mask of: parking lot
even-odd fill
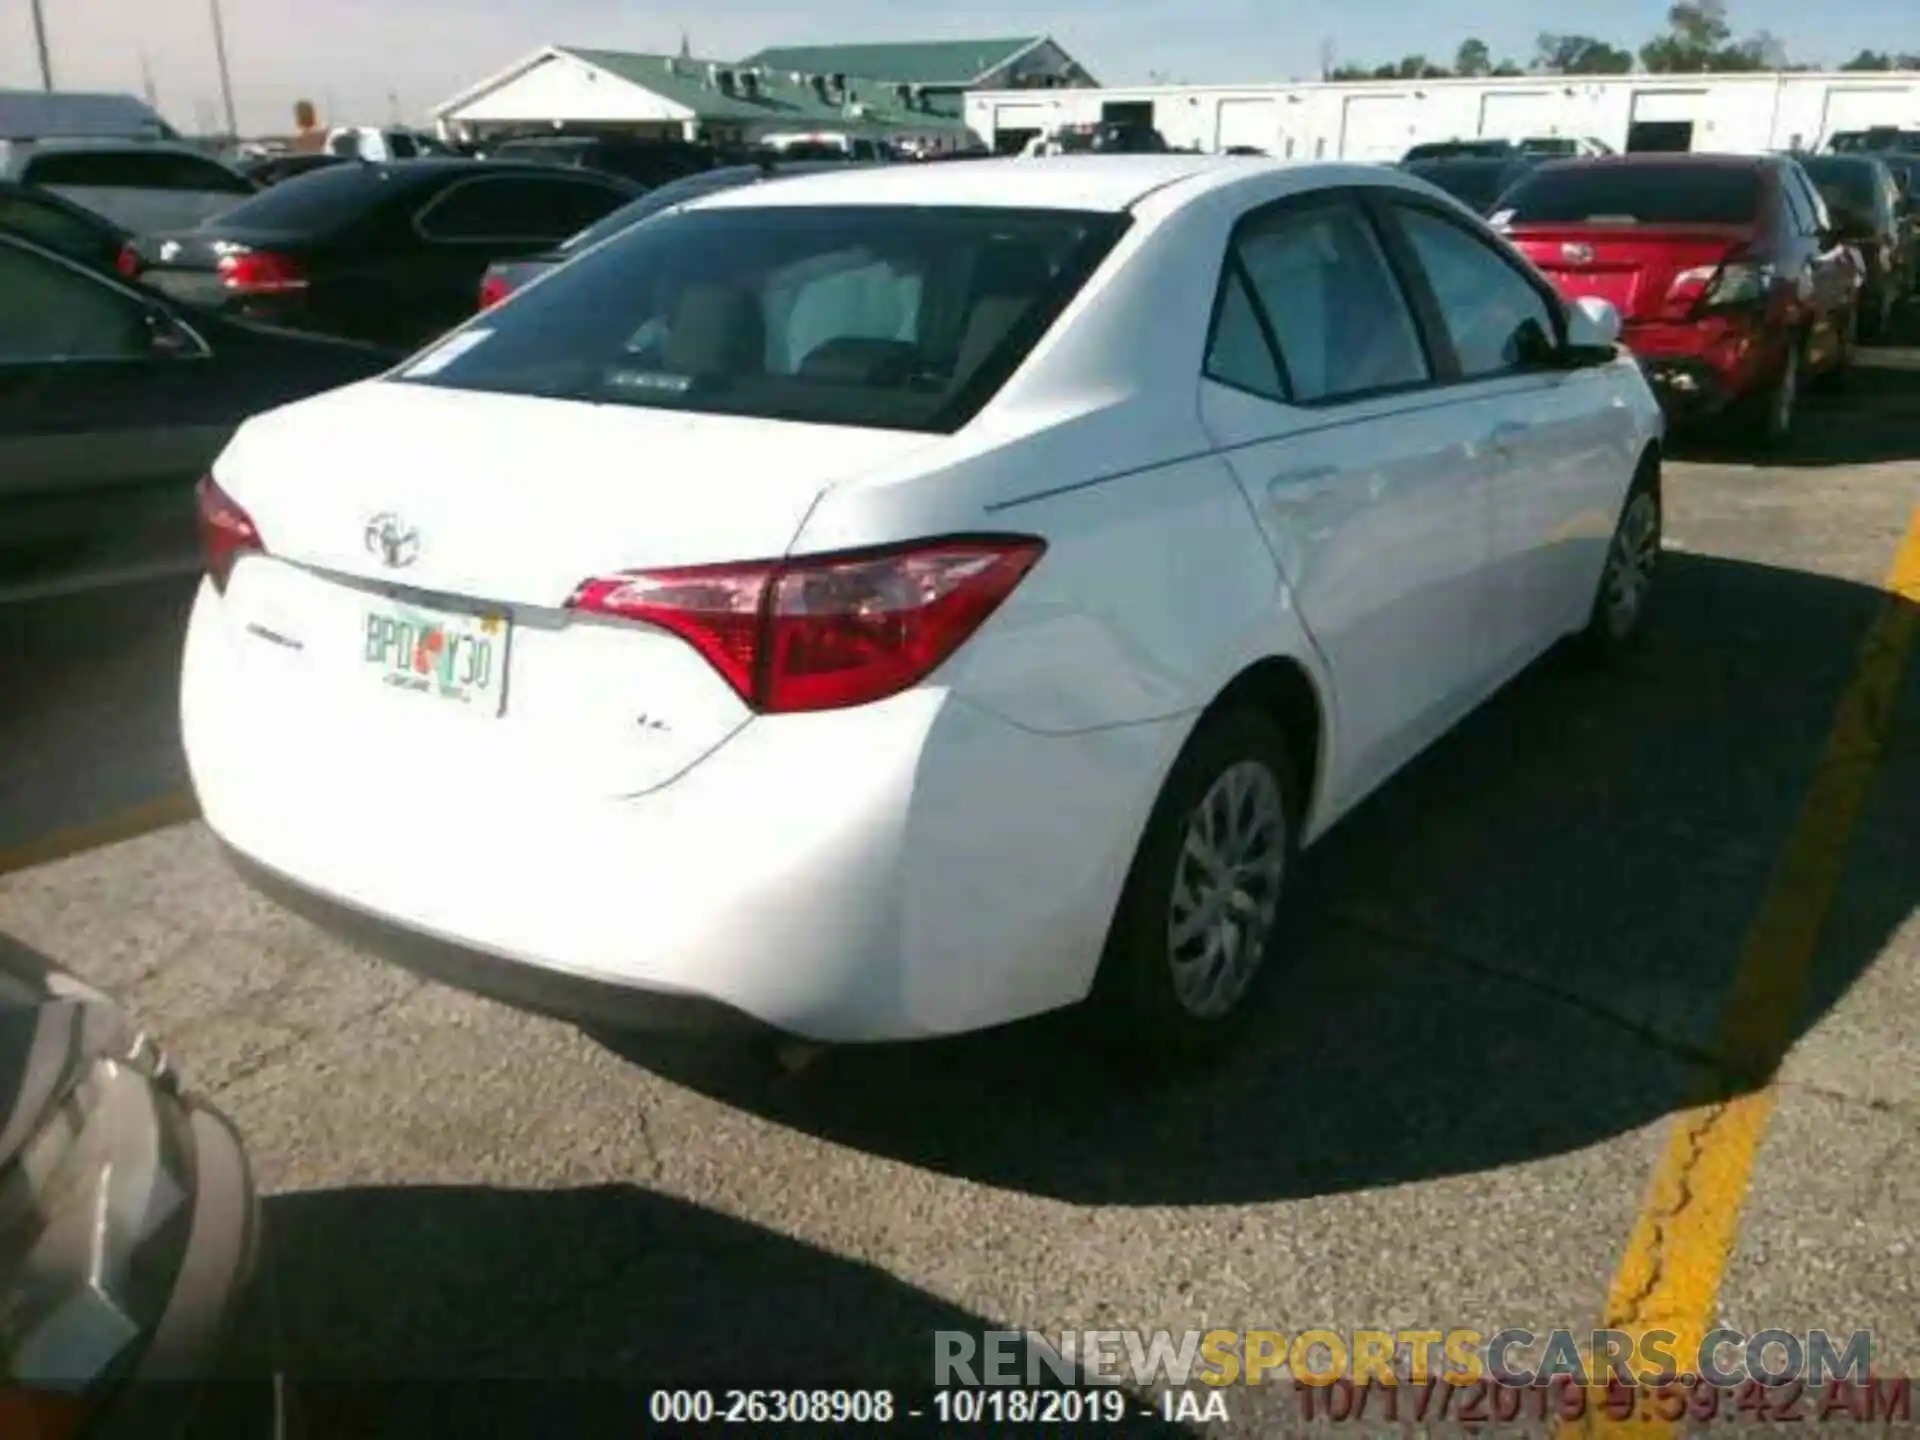
[[[1879,1373],[1919,1368],[1920,1059],[1909,1020],[1920,1005],[1920,667],[1905,665],[1920,587],[1920,348],[1872,350],[1844,390],[1810,403],[1793,449],[1772,465],[1706,447],[1669,464],[1667,553],[1655,632],[1628,666],[1609,673],[1550,658],[1368,803],[1316,850],[1287,969],[1248,1044],[1215,1072],[1153,1082],[1087,1050],[1070,1021],[1052,1020],[957,1042],[776,1060],[758,1046],[586,1033],[438,987],[341,946],[242,888],[190,812],[174,717],[174,670],[191,583],[173,578],[0,610],[0,941],[47,954],[128,1000],[243,1131],[265,1190],[289,1362],[307,1377],[625,1375],[655,1379],[924,1376],[935,1328],[1590,1327],[1636,1287],[1645,1321],[1668,1299],[1742,1328],[1872,1330]],[[1692,1177],[1638,1260],[1676,1112],[1743,1094],[1789,1044],[1752,1164]],[[1262,1398],[1233,1394],[1234,1429],[1261,1428]]]

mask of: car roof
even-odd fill
[[[1628,154],[1552,158],[1540,166],[1542,170],[1640,168],[1684,166],[1706,168],[1763,170],[1775,168],[1783,157],[1770,155],[1750,155],[1692,152],[1639,152]]]
[[[194,146],[179,142],[155,139],[48,136],[31,140],[14,142],[22,149],[43,152],[58,150],[64,152],[117,153],[184,155],[221,162]]]
[[[1244,157],[1181,153],[1137,155],[1088,155],[980,160],[966,165],[887,165],[867,167],[834,167],[830,172],[795,176],[777,187],[740,186],[691,203],[701,208],[772,206],[883,205],[967,206],[1119,212],[1128,210],[1148,194],[1177,185],[1194,193],[1239,181],[1266,167],[1250,166]],[[1345,172],[1367,167],[1292,165],[1304,176],[1314,171]]]

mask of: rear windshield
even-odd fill
[[[691,200],[761,178],[763,173],[756,167],[741,167],[722,171],[708,172],[674,181],[650,191],[639,199],[617,209],[563,243],[559,248],[564,253],[583,250],[646,219]]]
[[[1722,165],[1574,165],[1536,170],[1504,197],[1502,209],[1509,223],[1750,224],[1757,218],[1763,186],[1757,169]]]
[[[700,209],[657,217],[552,273],[519,300],[474,321],[397,373],[399,380],[454,388],[842,425],[941,432],[958,428],[1000,387],[1111,247],[1128,222],[1121,215],[1003,209],[822,206]]]
[[[1870,164],[1810,159],[1801,162],[1803,167],[1831,207],[1871,212],[1878,209],[1879,190],[1876,172]]]
[[[1454,161],[1450,162],[1416,162],[1407,167],[1409,172],[1432,184],[1479,211],[1486,212],[1502,194],[1513,174],[1512,167],[1502,162],[1484,163]]]
[[[293,234],[331,234],[365,215],[386,196],[401,188],[392,172],[380,166],[357,162],[333,165],[296,175],[245,200],[218,218],[219,228]]]
[[[33,183],[50,186],[128,188],[243,194],[252,194],[256,188],[248,179],[210,160],[193,155],[162,151],[147,152],[131,151],[101,151],[47,152],[33,156],[26,169],[25,178]]]

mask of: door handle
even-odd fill
[[[1334,465],[1321,465],[1282,473],[1269,481],[1267,489],[1268,502],[1272,504],[1300,504],[1315,501],[1330,493],[1339,471]]]
[[[1504,458],[1511,456],[1515,443],[1533,428],[1531,424],[1524,422],[1506,421],[1494,425],[1489,435],[1489,444],[1494,452]]]

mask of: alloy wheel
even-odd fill
[[[1245,993],[1261,963],[1274,926],[1286,863],[1287,819],[1280,784],[1266,763],[1245,759],[1221,771],[1191,813],[1180,853],[1167,916],[1167,943],[1175,995],[1182,1008],[1198,1019],[1215,1020],[1230,1012]]]

